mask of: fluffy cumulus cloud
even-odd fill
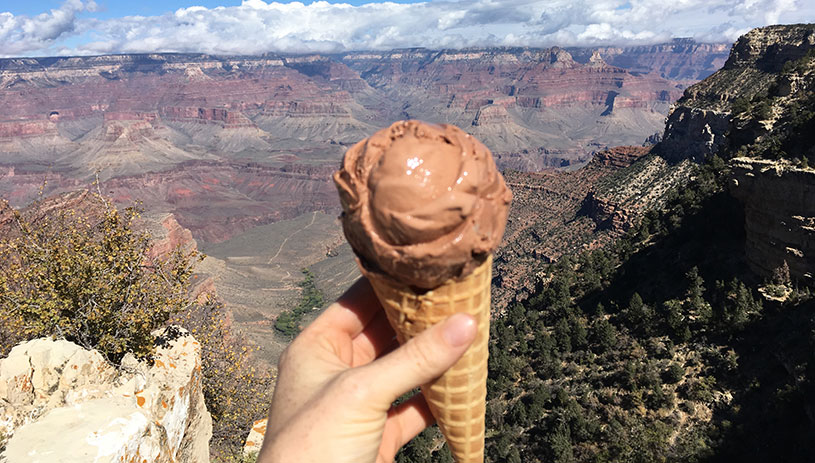
[[[32,17],[0,13],[0,56],[64,54],[92,54],[122,52],[203,52],[219,54],[255,54],[267,52],[328,52],[409,47],[454,48],[491,45],[506,46],[562,46],[612,44],[620,45],[657,43],[675,37],[692,37],[705,41],[731,41],[750,28],[768,24],[815,21],[815,4],[810,0],[499,0],[443,0],[409,4],[386,2],[370,3],[359,6],[319,1],[308,4],[267,2],[263,0],[244,0],[240,6],[209,8],[193,6],[158,16],[129,16],[104,20],[95,18],[96,5],[93,1],[67,0],[61,8]]]
[[[66,0],[59,9],[53,9],[33,17],[25,16],[15,16],[8,12],[3,12],[0,5],[0,56],[10,56],[23,55],[29,53],[39,53],[47,49],[55,43],[77,33],[79,26],[78,14],[86,11],[91,12],[96,11],[97,7],[95,1]]]

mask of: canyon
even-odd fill
[[[330,176],[346,147],[396,119],[417,118],[460,125],[491,147],[501,168],[534,172],[551,167],[573,168],[585,164],[594,153],[613,146],[649,144],[657,139],[671,103],[681,96],[687,76],[704,74],[721,59],[722,45],[701,44],[680,46],[668,44],[652,49],[576,49],[571,52],[586,59],[577,60],[563,48],[533,49],[519,48],[451,50],[414,49],[329,55],[232,57],[185,54],[157,54],[59,58],[21,58],[0,60],[0,104],[5,109],[0,118],[0,195],[14,206],[29,204],[38,195],[83,188],[96,181],[119,202],[140,200],[147,211],[170,212],[203,243],[220,243],[251,228],[318,210],[328,213],[339,211]],[[638,62],[633,71],[607,64],[602,56],[627,65]],[[661,57],[651,70],[642,65],[656,52]],[[669,80],[672,73],[685,80]]]
[[[199,247],[208,255],[196,268],[193,297],[215,295],[227,303],[233,323],[259,347],[259,359],[272,364],[291,339],[273,329],[276,315],[298,303],[305,273],[331,301],[359,276],[353,254],[342,236],[331,174],[348,145],[395,117],[433,117],[463,126],[493,147],[514,198],[504,239],[494,257],[488,440],[489,461],[533,461],[566,446],[570,460],[640,458],[801,461],[811,454],[807,432],[814,422],[812,398],[812,276],[815,272],[815,138],[815,25],[795,25],[758,28],[741,37],[727,55],[727,46],[678,40],[645,48],[401,50],[324,55],[241,58],[165,55],[0,61],[4,90],[21,110],[0,127],[0,199],[0,234],[13,233],[16,214],[35,221],[67,206],[93,215],[107,206],[91,192],[103,193],[119,205],[139,204],[146,211],[136,225],[154,236],[150,256]],[[187,395],[149,385],[141,390],[130,387],[151,376],[166,384],[163,365],[134,367],[115,389],[103,384],[89,393],[71,370],[91,368],[106,377],[116,374],[77,346],[53,346],[55,366],[39,364],[41,339],[19,346],[0,365],[0,395],[12,396],[18,409],[2,411],[16,432],[7,448],[21,455],[59,425],[65,405],[96,411],[95,405],[151,417],[138,430],[148,451],[135,453],[125,438],[121,455],[198,462],[211,431],[201,406],[196,342],[183,335],[172,348],[188,362],[179,378]],[[23,117],[37,87],[57,94],[89,77],[111,80],[109,89],[148,88],[145,78],[161,83],[163,96],[110,101],[127,107],[70,111],[62,107]],[[274,86],[263,75],[288,80],[278,99],[263,92]],[[645,131],[653,114],[667,115],[663,130]],[[419,438],[412,445],[441,449],[441,438]],[[258,92],[240,94],[240,79]],[[300,322],[305,325],[320,312],[315,307]],[[35,69],[62,66],[59,74]],[[154,444],[153,435],[174,435]]]
[[[287,341],[273,334],[272,320],[298,298],[301,268],[311,268],[329,300],[338,295],[359,274],[336,220],[340,208],[331,176],[347,147],[395,120],[413,118],[458,125],[488,144],[517,193],[506,247],[495,256],[499,280],[495,301],[506,302],[509,294],[529,284],[518,262],[528,255],[555,260],[571,246],[593,246],[624,231],[632,206],[595,188],[595,183],[645,154],[647,148],[606,151],[620,145],[650,145],[659,140],[670,106],[690,85],[722,63],[729,45],[677,41],[653,47],[576,49],[499,48],[455,50],[410,49],[323,55],[215,56],[199,54],[154,54],[51,58],[18,58],[0,60],[0,196],[18,208],[44,195],[84,189],[100,192],[122,205],[139,204],[158,236],[196,245],[208,255],[200,267],[200,292],[215,290],[231,309],[237,325],[267,349],[262,356],[273,360]],[[548,239],[543,247],[541,233],[561,236],[561,231],[580,240]],[[596,219],[604,214],[617,219]]]

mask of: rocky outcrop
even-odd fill
[[[480,108],[476,114],[475,118],[473,120],[472,125],[476,126],[492,124],[501,124],[509,121],[509,116],[505,107],[500,105],[494,105],[486,105]]]
[[[223,128],[254,127],[254,124],[244,115],[236,111],[232,111],[222,108],[181,107],[176,107],[168,106],[161,108],[162,117],[169,120],[200,123],[203,124],[216,124]]]
[[[659,200],[664,191],[655,186],[662,175],[679,180],[682,174],[680,168],[668,166],[665,161],[649,155],[649,148],[637,147],[619,147],[600,152],[583,168],[568,172],[551,170],[537,173],[505,172],[505,179],[513,194],[513,200],[503,241],[494,258],[493,307],[501,311],[511,300],[522,300],[534,290],[535,274],[547,263],[557,261],[564,255],[598,247],[612,242],[643,212]],[[598,202],[594,218],[588,213],[587,206],[595,198]],[[615,190],[612,185],[626,185],[627,189]]]
[[[812,91],[815,86],[815,60],[811,57],[815,46],[815,24],[760,27],[740,37],[733,47],[724,67],[705,80],[687,89],[668,119],[663,140],[655,149],[664,157],[673,162],[689,159],[700,161],[716,154],[726,159],[733,156],[730,192],[744,204],[747,260],[757,274],[767,276],[786,262],[792,275],[802,280],[812,280],[815,245],[815,172],[805,167],[813,158],[811,109],[814,102]]]
[[[44,118],[41,120],[30,120],[18,121],[0,122],[0,138],[21,138],[48,135],[57,135],[56,125],[50,120]]]
[[[191,335],[177,328],[169,328],[158,337],[165,343],[158,347],[153,364],[126,355],[120,368],[114,368],[97,352],[63,340],[37,339],[16,346],[7,358],[0,360],[0,434],[7,437],[3,461],[9,463],[47,461],[76,462],[209,462],[208,442],[212,431],[211,419],[204,403],[201,372],[200,346]]]
[[[801,75],[785,75],[782,71],[784,65],[803,58],[815,45],[815,25],[795,25],[771,26],[754,29],[738,39],[722,69],[703,81],[688,88],[675,106],[668,118],[662,142],[657,150],[672,161],[688,158],[699,161],[716,153],[725,154],[741,147],[759,142],[769,133],[776,129],[784,128],[785,115],[797,111],[795,101],[807,92]]]
[[[597,166],[610,167],[620,169],[627,167],[650,152],[650,147],[627,147],[626,146],[613,148],[596,153],[592,159],[590,164]]]
[[[264,109],[264,114],[273,116],[298,117],[328,116],[346,118],[351,118],[351,115],[345,106],[335,101],[297,101],[285,102],[284,101],[267,104]]]
[[[643,147],[619,147],[601,154],[592,160],[592,164],[613,166],[620,170],[613,175],[597,183],[584,199],[579,214],[593,219],[597,231],[607,230],[617,234],[629,230],[646,211],[660,208],[664,203],[667,193],[687,182],[693,171],[692,163],[688,160],[672,165],[660,156],[644,156],[650,149]],[[633,166],[635,160],[640,161]]]
[[[724,64],[724,69],[749,66],[754,66],[765,72],[779,72],[785,63],[803,57],[815,44],[815,25],[809,24],[799,24],[797,25],[780,25],[757,28],[740,37],[733,46],[728,61]]]
[[[151,237],[151,246],[148,257],[166,256],[178,249],[186,251],[197,250],[197,244],[192,235],[191,231],[181,226],[172,213],[154,213],[144,217],[144,225]]]
[[[262,445],[265,435],[267,424],[267,419],[263,418],[253,422],[252,428],[246,438],[243,450],[243,454],[249,457],[254,456],[256,457]]]
[[[731,193],[743,203],[745,212],[746,254],[751,267],[760,275],[769,276],[786,262],[792,276],[812,284],[815,273],[815,170],[795,167],[789,163],[736,157],[731,163],[733,177],[730,186]]]
[[[581,209],[581,213],[591,218],[595,223],[598,230],[612,230],[618,232],[627,231],[633,224],[636,216],[628,211],[621,208],[608,198],[598,197],[596,191],[590,191],[585,198]]]
[[[658,149],[665,158],[675,162],[685,159],[691,159],[700,162],[715,153],[728,143],[727,136],[731,121],[731,113],[712,110],[701,109],[682,105],[675,108],[667,119],[664,135]]]

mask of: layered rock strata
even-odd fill
[[[597,54],[605,61],[614,66],[626,69],[634,73],[655,73],[664,78],[683,82],[694,83],[709,76],[721,67],[727,58],[731,43],[700,43],[688,38],[678,38],[666,43],[642,46],[624,47],[602,47],[583,49],[568,49],[579,62],[587,62],[592,54]]]

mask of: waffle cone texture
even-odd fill
[[[460,360],[442,376],[431,382],[422,386],[422,392],[446,440],[454,458],[459,463],[484,463],[486,389],[490,311],[490,295],[492,256],[490,256],[469,275],[460,281],[449,280],[437,288],[423,293],[419,293],[385,276],[364,270],[401,344],[456,313],[468,313],[474,317],[478,326],[476,338]]]

